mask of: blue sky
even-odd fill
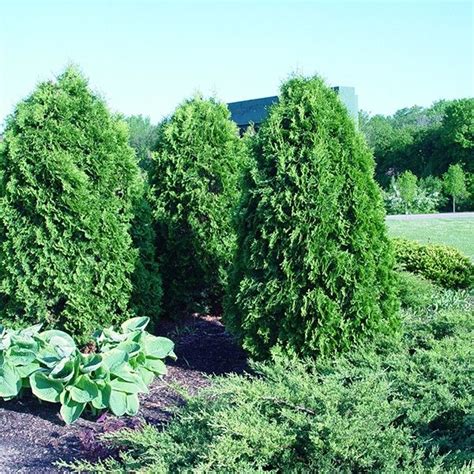
[[[400,108],[416,104],[426,106],[441,98],[452,99],[474,95],[473,2],[440,1],[344,1],[230,1],[88,0],[1,0],[0,5],[0,124],[15,104],[31,92],[37,82],[55,77],[69,63],[77,63],[89,79],[92,87],[104,96],[112,110],[130,114],[149,115],[155,122],[173,111],[177,104],[198,90],[227,102],[277,94],[279,85],[291,72],[319,73],[332,85],[356,86],[360,108],[375,113],[391,113]]]

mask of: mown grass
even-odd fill
[[[394,237],[403,237],[409,239],[416,240],[423,243],[440,243],[450,245],[457,248],[474,260],[474,218],[452,219],[441,218],[437,219],[402,220],[388,220],[387,223],[390,235]]]

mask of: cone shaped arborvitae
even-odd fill
[[[0,318],[23,325],[40,321],[71,332],[81,339],[99,326],[104,326],[126,318],[131,288],[130,276],[134,269],[137,253],[133,248],[130,232],[134,203],[143,185],[133,151],[128,145],[127,125],[110,115],[103,101],[89,91],[87,81],[73,68],[68,68],[57,80],[40,84],[31,96],[20,104],[7,122],[4,145],[1,155],[0,212]]]
[[[230,114],[226,106],[213,99],[206,100],[200,97],[196,97],[183,103],[159,129],[157,151],[153,156],[151,178],[154,194],[154,213],[157,225],[157,246],[160,257],[160,267],[162,272],[165,310],[172,316],[194,304],[212,304],[214,310],[221,305],[227,278],[228,267],[232,259],[236,238],[232,223],[232,212],[238,200],[238,185],[243,157],[243,145],[239,139],[237,127],[230,119]]]
[[[138,249],[139,255],[132,278],[133,289],[130,302],[132,310],[139,316],[146,316],[151,318],[152,323],[156,322],[161,314],[162,292],[162,286],[160,270],[157,260],[155,247],[156,237],[154,226],[152,210],[149,200],[149,192],[147,184],[143,194],[136,204],[134,213],[135,217],[132,223],[131,233],[135,247]]]
[[[227,327],[239,337],[244,348],[255,358],[266,358],[272,346],[280,346],[288,353],[303,355],[323,354],[346,349],[364,337],[373,335],[380,331],[390,332],[397,326],[397,302],[393,269],[393,258],[386,232],[380,191],[373,178],[374,162],[370,152],[335,93],[318,78],[304,78],[294,77],[282,86],[279,103],[272,107],[268,119],[259,131],[253,144],[254,167],[247,174],[239,213],[238,246],[226,304],[225,320]]]

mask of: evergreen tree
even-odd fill
[[[135,268],[137,253],[132,246],[130,225],[136,200],[140,196],[142,185],[134,153],[127,143],[128,134],[126,125],[110,114],[103,101],[88,89],[87,81],[73,68],[68,68],[57,80],[41,83],[29,98],[20,103],[7,122],[4,147],[1,153],[0,210],[0,316],[9,323],[28,324],[40,321],[72,332],[82,339],[98,326],[105,326],[126,318],[131,288],[130,276]]]
[[[178,107],[172,117],[166,120],[159,129],[157,151],[153,156],[151,179],[154,197],[153,205],[157,228],[157,244],[163,280],[164,304],[168,313],[172,314],[187,309],[194,304],[211,304],[214,310],[218,310],[223,296],[228,271],[235,245],[235,234],[232,224],[232,212],[238,200],[238,186],[241,166],[244,158],[243,145],[239,138],[237,127],[230,119],[230,114],[226,106],[213,99],[206,100],[200,97],[195,97]]]
[[[318,78],[294,77],[282,86],[279,103],[272,107],[268,118],[258,133],[252,149],[255,165],[246,175],[243,197],[238,215],[238,241],[235,262],[225,306],[225,321],[228,328],[239,337],[245,349],[256,358],[267,357],[271,348],[279,344],[288,353],[308,355],[346,349],[364,337],[372,336],[380,331],[391,332],[396,326],[397,301],[393,268],[393,254],[387,238],[380,190],[374,180],[374,162],[370,151],[334,92]]]
[[[161,314],[162,294],[162,284],[160,270],[158,265],[155,245],[156,239],[152,209],[149,202],[148,187],[145,183],[143,194],[136,204],[134,214],[131,230],[134,246],[138,249],[139,255],[132,278],[133,291],[131,297],[131,308],[137,315],[150,317],[152,322],[156,322]]]

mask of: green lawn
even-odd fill
[[[391,220],[387,221],[390,235],[419,241],[425,243],[442,243],[453,246],[457,248],[474,260],[474,218],[454,219],[446,219],[441,218],[437,219],[401,220]]]

